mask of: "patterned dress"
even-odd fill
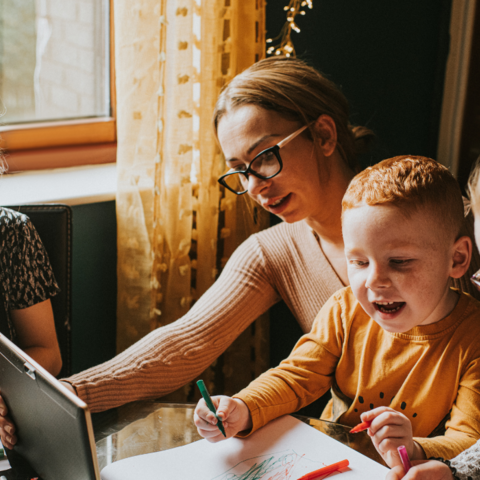
[[[16,333],[9,311],[30,307],[47,299],[57,294],[60,290],[55,279],[46,251],[38,234],[27,216],[0,206],[0,288],[1,292],[0,319],[0,332],[16,343],[17,338]]]

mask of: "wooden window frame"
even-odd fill
[[[73,120],[29,123],[0,127],[0,146],[4,151],[9,172],[67,167],[85,165],[111,163],[116,162],[116,101],[115,78],[113,0],[109,0],[109,6],[110,46],[109,50],[110,60],[110,95],[111,115],[107,117],[79,118]]]

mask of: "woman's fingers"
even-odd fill
[[[0,416],[6,416],[8,413],[8,409],[6,405],[2,396],[0,394]]]
[[[15,427],[13,423],[8,416],[8,409],[3,399],[0,395],[0,437],[3,445],[7,448],[12,449],[16,442],[17,442],[17,438],[15,434]]]
[[[17,438],[15,434],[15,430],[12,422],[7,418],[0,416],[0,435],[2,443],[6,448],[11,449],[13,448],[17,441]]]

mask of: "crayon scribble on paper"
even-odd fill
[[[323,464],[320,462],[313,462],[306,459],[292,450],[273,453],[247,459],[239,463],[224,473],[211,480],[290,480],[294,471],[299,469],[298,467],[303,466],[301,470],[306,472],[312,470],[312,464],[316,464],[313,469],[320,468]],[[301,465],[306,463],[309,465]]]

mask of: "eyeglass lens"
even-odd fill
[[[267,178],[273,176],[279,172],[281,168],[281,166],[276,154],[272,149],[269,149],[254,158],[247,171],[247,175],[241,172],[229,175],[224,178],[225,183],[233,190],[237,192],[242,192],[248,189],[248,173],[252,172],[263,178]]]

